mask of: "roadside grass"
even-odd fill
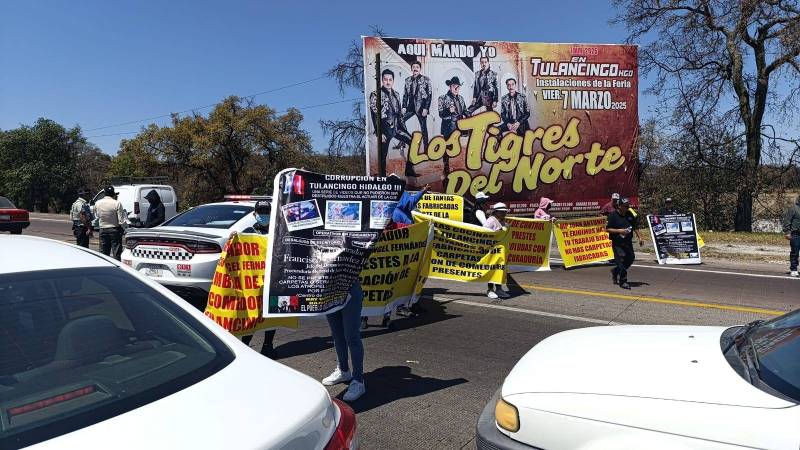
[[[752,232],[725,232],[701,231],[700,234],[706,244],[715,245],[733,244],[744,245],[759,245],[786,246],[787,242],[782,234],[778,233]]]

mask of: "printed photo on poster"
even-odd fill
[[[652,226],[653,232],[656,236],[663,234],[667,232],[665,227],[663,223],[657,223]]]
[[[665,224],[666,226],[667,233],[678,233],[682,230],[680,230],[680,226],[678,222],[668,222]]]
[[[317,201],[314,199],[287,204],[281,207],[281,210],[287,225],[287,228],[291,231],[307,229],[317,227],[323,225],[318,206]]]
[[[326,208],[325,229],[331,230],[348,231],[361,231],[361,213],[362,203],[357,201],[326,201]]]
[[[685,231],[689,232],[694,231],[694,227],[692,222],[688,221],[681,221],[680,224],[681,231]]]
[[[388,224],[391,219],[393,211],[396,206],[397,202],[377,201],[370,201],[370,228],[375,229],[384,229]]]

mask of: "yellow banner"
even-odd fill
[[[703,248],[705,245],[705,243],[698,231],[697,235],[698,247],[699,248]]]
[[[554,231],[559,251],[566,268],[614,259],[611,242],[606,231],[606,217],[593,217],[584,219],[562,220],[555,223]]]
[[[428,277],[439,279],[467,282],[475,281],[502,284],[506,282],[506,262],[509,244],[510,230],[493,231],[477,226],[446,219],[441,219],[414,212],[416,222],[431,220],[434,224],[434,233],[429,264]]]
[[[413,301],[418,282],[422,281],[419,276],[421,267],[427,267],[426,260],[433,235],[432,223],[426,221],[403,228],[384,231],[360,274],[362,288],[364,293],[362,316],[378,316],[390,311],[398,304],[408,304]]]
[[[464,218],[464,198],[458,195],[433,193],[426,193],[420,200],[417,205],[417,209],[422,213],[438,218],[443,218],[452,220],[462,222]]]
[[[509,245],[508,266],[514,270],[545,271],[550,270],[550,249],[552,236],[553,222],[546,220],[508,217],[507,222],[511,230]]]
[[[205,314],[231,333],[237,336],[250,335],[257,331],[274,328],[298,328],[299,322],[297,317],[266,319],[262,317],[263,293],[263,286],[266,264],[267,237],[259,235],[236,234],[225,246],[219,260],[209,293]]]

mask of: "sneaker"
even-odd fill
[[[322,380],[322,384],[326,386],[331,386],[336,384],[348,382],[352,379],[352,374],[348,371],[342,371],[337,367],[329,376]]]
[[[506,291],[501,288],[498,288],[497,291],[497,296],[502,299],[506,299],[511,298],[511,297],[510,293]]]
[[[491,299],[497,299],[499,298],[498,294],[494,291],[488,291],[487,293],[487,297]]]
[[[343,397],[343,400],[347,402],[351,402],[356,400],[362,396],[366,391],[365,387],[365,383],[361,381],[354,380],[350,384],[346,392]]]
[[[791,271],[790,274],[791,277],[800,277],[800,273],[797,272],[799,271]]]
[[[624,281],[619,284],[619,286],[623,289],[630,290],[631,288],[630,284],[626,281]]]

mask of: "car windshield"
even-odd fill
[[[754,328],[750,334],[759,365],[759,376],[765,384],[800,403],[800,309],[793,312],[764,323]]]
[[[0,208],[5,208],[16,209],[15,205],[8,199],[0,196]]]
[[[0,275],[0,448],[24,447],[108,419],[164,397],[194,384],[216,372],[233,360],[233,354],[209,330],[171,300],[118,267],[53,270]]]
[[[230,227],[249,213],[253,211],[254,207],[246,205],[204,205],[189,210],[165,222],[162,226],[176,226],[193,227],[225,229]]]

